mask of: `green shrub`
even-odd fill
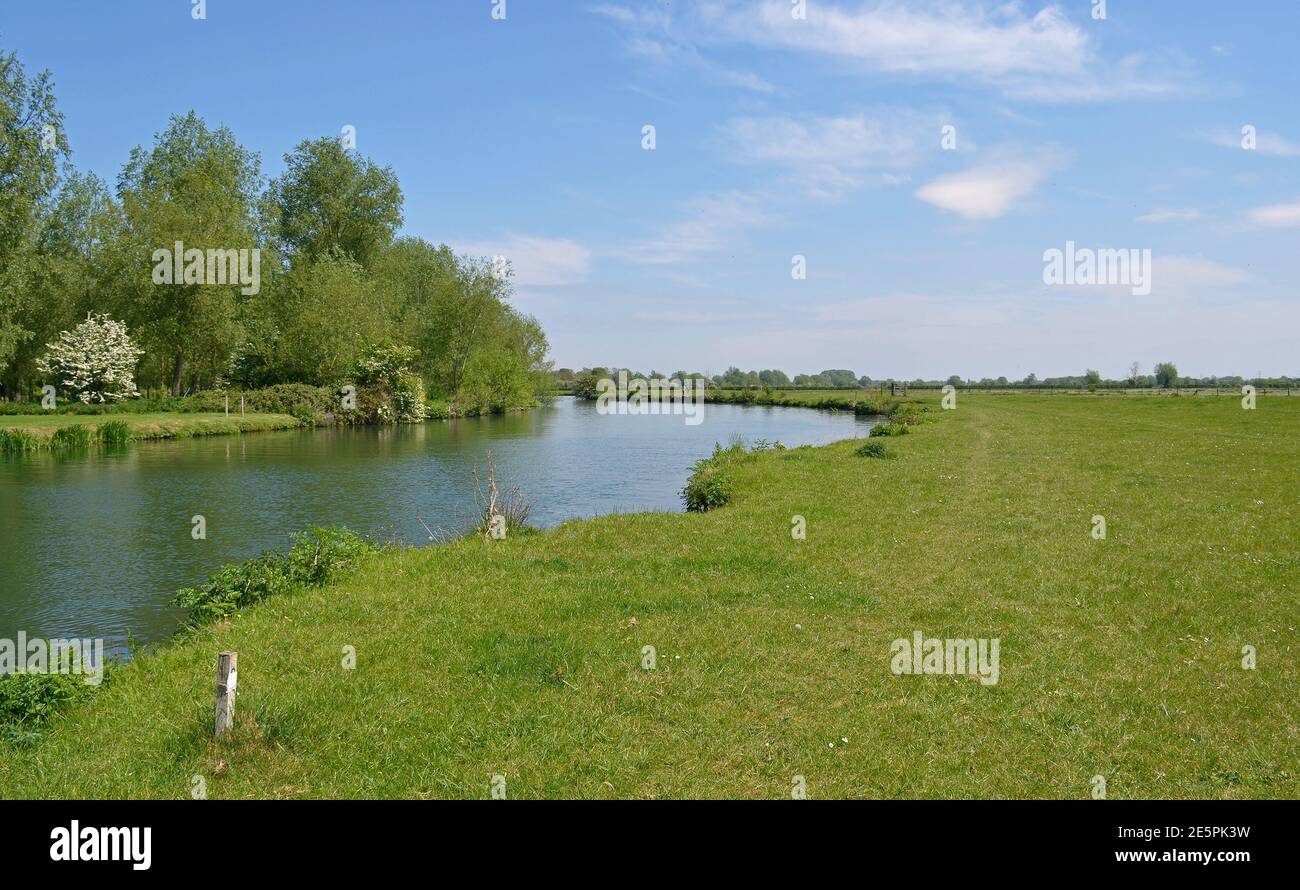
[[[892,423],[904,425],[917,425],[931,421],[928,407],[910,403],[898,406],[888,417]]]
[[[723,468],[706,460],[698,462],[681,493],[687,512],[704,512],[724,505],[730,501],[733,493],[733,484],[730,477]]]
[[[101,445],[108,445],[112,446],[128,444],[133,439],[133,434],[129,425],[125,421],[115,420],[98,425],[96,431],[96,438]]]
[[[92,441],[91,430],[87,424],[78,423],[56,429],[50,439],[50,448],[63,449],[85,449],[89,447]]]
[[[288,413],[305,426],[310,427],[315,427],[319,421],[318,412],[310,405],[301,403],[293,405]]]
[[[19,429],[2,429],[0,433],[0,452],[27,452],[37,450],[41,444],[40,439],[27,431]]]
[[[728,468],[748,456],[743,439],[736,434],[725,449],[716,442],[712,456],[696,461],[691,475],[680,493],[687,512],[704,512],[724,505],[730,501],[733,493],[733,481]],[[764,451],[770,447],[763,440]]]
[[[231,406],[237,406],[240,394],[245,400],[245,410],[259,413],[273,413],[288,414],[302,420],[310,416],[314,424],[321,417],[336,410],[341,398],[330,388],[298,383],[287,383],[242,393],[231,393]]]
[[[906,425],[892,422],[883,424],[879,424],[870,428],[869,437],[901,436],[908,433],[908,429]]]
[[[892,456],[887,450],[883,443],[867,441],[855,451],[859,456],[877,458],[887,458]]]
[[[289,551],[270,550],[251,560],[223,567],[207,579],[203,586],[180,589],[172,601],[189,612],[187,626],[194,627],[229,616],[270,596],[304,588],[321,586],[335,579],[352,567],[363,557],[379,550],[379,546],[346,529],[313,526],[293,536]]]
[[[67,704],[88,699],[98,687],[85,683],[82,675],[56,674],[14,674],[0,675],[0,741],[21,744],[36,741],[40,731],[52,716]]]

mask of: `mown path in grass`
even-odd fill
[[[264,602],[228,624],[127,666],[95,700],[56,722],[42,743],[0,755],[0,795],[11,796],[187,797],[192,775],[205,775],[209,797],[486,797],[499,773],[511,797],[789,797],[794,775],[804,776],[809,797],[1090,797],[1094,775],[1105,776],[1108,797],[1300,797],[1297,688],[1300,677],[1300,488],[1300,399],[1262,398],[1253,413],[1233,399],[971,395],[906,436],[885,440],[894,460],[857,457],[854,442],[756,455],[737,467],[735,501],[710,514],[610,516],[490,544],[477,539],[378,557],[340,585]],[[952,676],[897,676],[890,672],[891,642],[920,630],[928,637],[1000,639],[1000,677],[996,686]],[[209,741],[216,652],[240,652],[236,735],[218,746]],[[791,517],[807,518],[807,540],[791,539]],[[1093,515],[1106,518],[1107,539],[1092,538]],[[344,646],[356,647],[356,670],[342,669]],[[1257,670],[1242,669],[1247,644],[1257,651]],[[655,646],[655,670],[642,669],[645,646]]]

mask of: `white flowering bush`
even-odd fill
[[[131,341],[125,324],[104,315],[91,315],[71,331],[62,331],[57,340],[46,345],[47,352],[36,362],[40,374],[52,375],[59,379],[62,390],[84,403],[117,401],[140,394],[135,389],[134,370],[143,351]]]

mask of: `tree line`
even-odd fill
[[[398,359],[421,380],[427,397],[494,409],[529,404],[548,386],[547,338],[535,319],[511,307],[512,273],[507,261],[456,255],[448,246],[397,234],[404,221],[402,189],[391,167],[382,167],[333,137],[301,140],[284,158],[284,171],[275,179],[263,176],[260,156],[241,145],[228,127],[210,125],[194,112],[173,116],[150,144],[134,147],[113,184],[75,168],[49,71],[29,77],[15,54],[0,52],[0,392],[7,399],[29,397],[45,384],[41,360],[62,333],[93,315],[123,323],[142,352],[135,370],[138,386],[182,394],[220,387],[254,389],[288,382],[332,387],[349,381],[365,361]]]
[[[1247,383],[1268,386],[1300,386],[1300,378],[1291,377],[1247,378],[1235,375],[1196,377],[1181,376],[1175,363],[1166,361],[1154,363],[1151,373],[1143,373],[1141,364],[1134,361],[1123,378],[1107,379],[1097,370],[1087,369],[1083,374],[1040,378],[1033,372],[1015,381],[1004,376],[975,379],[952,375],[945,379],[874,378],[845,369],[831,369],[812,374],[791,375],[774,369],[742,371],[734,365],[722,373],[711,376],[700,372],[677,371],[667,374],[652,370],[648,373],[617,367],[584,368],[578,371],[562,367],[551,373],[556,387],[595,399],[596,383],[603,378],[616,378],[624,370],[630,379],[702,379],[715,387],[728,389],[757,388],[847,389],[896,384],[935,388],[947,385],[984,388],[1005,387],[1119,388],[1236,387]]]

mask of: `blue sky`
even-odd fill
[[[149,142],[171,114],[194,109],[213,124],[226,123],[274,176],[294,143],[356,126],[358,151],[396,170],[405,192],[406,232],[514,263],[518,306],[542,320],[558,366],[613,364],[668,371],[779,367],[793,373],[843,366],[874,377],[1056,376],[1095,368],[1119,378],[1133,361],[1175,360],[1184,374],[1300,374],[1300,73],[1295,47],[1300,5],[1288,0],[1232,4],[1200,0],[1108,0],[1105,19],[1093,18],[1094,0],[1031,2],[806,0],[806,17],[794,18],[795,0],[597,3],[506,0],[504,20],[493,19],[494,0],[351,3],[207,1],[204,21],[192,18],[190,0],[126,0],[114,3],[0,4],[0,47],[16,51],[29,71],[51,69],[77,165],[113,182],[132,145]],[[1128,286],[1045,286],[1042,254],[1069,241],[1083,247],[1152,250],[1152,293],[1136,297]],[[791,278],[793,256],[806,256],[807,278]],[[1255,150],[1241,147],[1243,126],[1255,127]],[[641,148],[646,124],[655,126],[655,150]],[[955,127],[955,151],[941,144],[945,125]]]

